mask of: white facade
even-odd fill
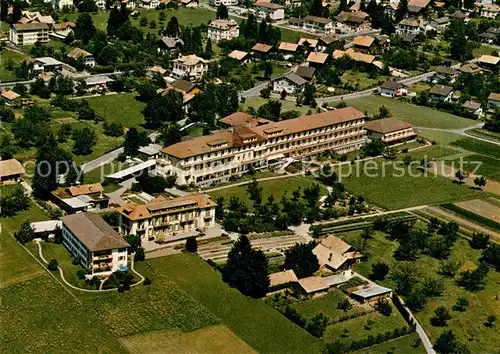
[[[276,21],[283,20],[285,16],[284,7],[273,3],[258,3],[254,4],[255,8],[255,16],[261,19],[265,19],[269,17],[272,21]]]
[[[319,17],[310,16],[306,16],[303,20],[302,26],[304,30],[310,32],[323,34],[327,35],[335,32],[335,27],[333,21]]]
[[[104,0],[95,0],[95,3],[98,8],[102,10],[104,10],[106,6],[106,1]]]
[[[480,17],[492,19],[495,19],[500,13],[500,6],[499,6],[495,4],[484,4],[486,5],[481,5],[480,10]]]
[[[71,7],[75,6],[73,0],[53,0],[52,3],[54,8],[61,10],[61,9],[66,6]]]
[[[416,21],[410,21],[404,20],[395,25],[396,33],[400,35],[405,34],[419,34],[421,31],[420,23],[419,25]]]
[[[195,55],[189,55],[187,56],[182,56],[177,59],[173,60],[173,70],[171,74],[172,77],[178,79],[183,79],[187,78],[196,79],[200,79],[208,70],[208,63],[204,59],[200,58]]]
[[[280,94],[283,90],[287,92],[287,94],[294,95],[292,94],[297,94],[303,91],[304,87],[306,81],[302,79],[304,82],[298,83],[294,82],[286,77],[280,77],[282,78],[278,78],[273,81],[273,92]]]
[[[229,40],[239,36],[239,25],[232,19],[230,20],[215,20],[211,22],[208,26],[208,36],[212,41],[217,42],[223,40]]]
[[[141,0],[140,3],[140,7],[147,9],[155,9],[160,5],[160,1],[158,0]]]
[[[226,6],[234,6],[238,5],[239,1],[237,0],[209,0],[209,4],[215,6],[225,5]]]
[[[416,138],[417,134],[415,132],[413,128],[408,128],[403,130],[387,133],[372,132],[368,131],[367,135],[369,139],[374,140],[380,140],[385,143],[392,144],[396,143],[400,140],[408,141],[406,140]]]
[[[18,24],[13,24],[10,28],[9,40],[13,43],[17,45],[32,45],[38,42],[43,43],[47,43],[49,40],[49,28],[46,24],[36,23],[31,23],[26,25]]]

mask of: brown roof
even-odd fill
[[[345,55],[356,61],[363,62],[370,64],[375,60],[375,56],[358,52],[350,48],[345,51],[339,50],[335,50],[332,54],[333,58],[336,59],[340,58]]]
[[[73,22],[68,21],[63,23],[58,24],[54,24],[53,27],[56,29],[64,29],[68,27],[75,28],[76,28],[76,24]]]
[[[477,60],[481,63],[483,63],[493,65],[497,65],[500,61],[500,57],[489,55],[483,55]]]
[[[481,72],[482,70],[477,64],[473,63],[466,63],[459,68],[460,71],[466,73],[474,73]]]
[[[68,57],[76,59],[84,57],[92,56],[92,54],[80,48],[74,47],[67,55]]]
[[[22,96],[11,90],[9,90],[2,93],[1,96],[2,97],[8,100],[12,101]]]
[[[332,34],[331,35],[327,35],[320,38],[319,40],[323,42],[324,44],[328,45],[334,42],[338,41],[338,37],[336,35]]]
[[[257,2],[253,5],[259,7],[263,7],[271,9],[276,9],[274,10],[280,9],[284,9],[284,6],[277,4],[269,2]]]
[[[314,16],[308,15],[303,18],[303,20],[308,21],[315,22],[313,23],[327,24],[332,22],[332,20],[327,18]]]
[[[213,207],[217,204],[211,200],[207,195],[199,193],[192,193],[184,196],[169,200],[162,198],[156,199],[149,203],[141,205],[132,202],[126,204],[122,207],[115,209],[120,213],[131,220],[149,219],[154,214],[169,214],[178,212],[180,207],[183,211],[192,209],[209,208]]]
[[[195,88],[196,88],[196,85],[189,81],[181,79],[180,79],[178,80],[177,80],[173,83],[170,85],[174,88],[185,93],[189,93],[190,92]]]
[[[262,118],[254,117],[248,113],[242,112],[236,112],[219,120],[230,126],[249,126],[251,127],[271,123],[272,121]]]
[[[431,94],[442,96],[447,96],[453,91],[453,87],[442,85],[436,85],[432,87],[429,92]]]
[[[328,57],[328,53],[312,52],[308,55],[307,60],[309,62],[323,64],[325,63]]]
[[[303,45],[307,42],[311,48],[317,47],[318,41],[317,39],[305,38],[300,38],[298,44],[299,45]]]
[[[336,253],[342,254],[348,251],[351,247],[351,246],[341,239],[335,236],[331,235],[321,241],[321,244],[326,247],[333,251],[338,252]]]
[[[370,47],[373,43],[375,40],[375,38],[370,36],[356,36],[353,42],[354,45],[365,47]]]
[[[428,6],[430,2],[430,0],[411,0],[408,2],[408,6],[412,6],[417,7],[424,8]]]
[[[237,50],[233,50],[232,52],[228,54],[228,57],[238,60],[243,60],[249,53],[242,51]]]
[[[386,81],[380,86],[382,89],[395,90],[406,87],[406,85],[394,80],[390,80]]]
[[[78,186],[72,186],[68,188],[69,192],[72,196],[86,195],[88,194],[99,193],[103,191],[103,186],[99,183],[95,183],[93,184],[86,184]]]
[[[11,159],[7,160],[4,160],[0,161],[0,177],[6,177],[8,176],[24,174],[25,172],[24,168],[23,167],[19,161],[15,159]]]
[[[499,101],[500,101],[500,93],[490,93],[489,97],[488,95],[488,100]]]
[[[412,128],[412,125],[406,122],[392,118],[382,118],[384,119],[379,119],[371,121],[365,123],[365,129],[371,131],[377,132],[383,134],[391,133],[394,132],[407,129]]]
[[[263,141],[267,139],[268,134],[272,134],[271,130],[277,132],[281,131],[280,135],[287,135],[309,130],[360,119],[365,117],[364,114],[352,107],[347,107],[337,110],[324,112],[308,116],[303,116],[298,118],[258,125],[253,127],[237,126],[233,128],[233,132],[229,131],[222,131],[215,134],[198,137],[171,145],[162,149],[162,153],[182,159],[229,148],[241,146],[247,144],[241,136],[244,134],[253,134],[257,139],[257,141]]]
[[[462,106],[463,107],[466,109],[475,111],[481,107],[481,104],[477,102],[472,100],[469,100],[465,102],[464,103]]]
[[[16,30],[21,31],[39,30],[44,29],[48,30],[48,26],[46,23],[42,23],[34,22],[32,23],[25,23],[27,24],[17,23],[12,25]]]
[[[295,52],[297,50],[298,46],[298,44],[294,43],[285,42],[281,42],[278,49],[280,50],[287,51]]]
[[[303,278],[298,280],[299,284],[303,288],[305,292],[310,293],[327,290],[329,289],[329,286],[323,278],[319,277],[311,276],[312,277]]]
[[[285,284],[298,281],[298,279],[293,270],[289,269],[291,270],[286,270],[281,272],[273,273],[269,275],[270,285],[271,287],[283,284]]]
[[[125,241],[121,235],[117,232],[98,215],[96,214],[85,212],[83,212],[62,217],[61,220],[66,228],[92,252],[129,247],[130,245]]]
[[[272,48],[272,46],[270,45],[260,43],[256,43],[252,48],[253,52],[254,51],[265,53],[269,52]]]

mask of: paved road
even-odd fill
[[[102,76],[111,75],[121,75],[124,73],[119,71],[117,72],[107,73],[91,74],[71,75],[70,77],[75,80],[80,79],[85,79],[85,78]],[[8,82],[0,83],[0,87],[3,88],[11,88],[15,86],[16,84],[31,85],[34,81],[35,83],[35,78],[30,80],[16,81],[12,82]]]
[[[445,132],[457,134],[463,136],[496,145],[500,146],[500,142],[495,141],[475,136],[468,133],[467,134],[467,130],[475,129],[483,127],[484,123],[479,123],[472,126],[460,129],[446,129],[432,128],[420,127],[416,127],[416,129],[423,130],[428,130]]]
[[[116,149],[101,156],[84,164],[81,165],[81,168],[84,173],[94,170],[100,167],[113,161],[124,151],[123,147],[119,147],[121,148]]]

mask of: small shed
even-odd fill
[[[375,284],[364,286],[364,287],[351,293],[351,296],[362,303],[369,303],[371,304],[376,302],[380,299],[389,299],[392,295],[392,289]]]

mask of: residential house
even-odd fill
[[[335,50],[332,54],[333,59],[338,59],[344,56],[346,56],[355,61],[360,62],[367,64],[373,64],[380,68],[381,64],[382,63],[376,62],[375,61],[375,56],[369,54],[365,54],[360,52],[355,51],[353,48],[350,48],[345,51],[339,50]]]
[[[236,60],[241,64],[246,64],[250,62],[251,58],[251,57],[250,53],[242,51],[237,50],[233,50],[232,52],[228,54],[228,57]]]
[[[107,76],[101,75],[103,76],[91,76],[84,79],[83,80],[86,86],[87,91],[91,92],[92,91],[106,91],[108,88],[108,84],[115,81]]]
[[[193,183],[202,187],[209,186],[215,183],[228,182],[233,176],[240,176],[246,173],[251,169],[262,170],[280,165],[287,158],[294,158],[313,155],[326,150],[344,153],[359,149],[364,145],[366,139],[363,127],[365,115],[352,107],[348,107],[340,109],[277,122],[273,122],[243,114],[245,122],[241,125],[241,119],[237,119],[234,125],[225,130],[173,144],[161,150],[162,158],[157,160],[157,172],[168,176],[176,173],[179,184],[188,184]]]
[[[30,225],[33,232],[36,238],[41,238],[45,240],[50,239],[54,239],[57,234],[61,234],[62,230],[62,222],[59,220],[46,220],[48,221],[31,222]]]
[[[442,85],[435,85],[430,89],[429,94],[429,98],[434,101],[447,102],[449,102],[453,94],[453,87]]]
[[[392,289],[377,285],[378,284],[372,284],[364,285],[359,289],[355,291],[350,293],[351,296],[362,303],[375,304],[380,300],[389,300],[392,296]]]
[[[28,23],[24,24],[20,23],[15,24],[11,25],[10,30],[9,40],[16,45],[32,45],[37,42],[42,43],[47,43],[49,40],[49,26],[45,23]]]
[[[371,36],[364,35],[362,36],[356,36],[353,41],[352,43],[354,48],[361,52],[366,53],[370,52],[376,45],[377,42],[375,38]]]
[[[43,15],[39,12],[38,11],[34,12],[28,11],[22,11],[22,16],[19,21],[19,23],[25,24],[32,23],[44,23],[48,25],[50,31],[52,30],[52,26],[53,26],[55,22],[51,15]]]
[[[413,17],[422,17],[427,9],[431,1],[429,0],[410,0],[408,3],[408,16]]]
[[[306,295],[313,298],[319,296],[326,294],[328,291],[330,286],[323,278],[314,276],[298,279],[298,282],[301,288]]]
[[[500,6],[496,4],[485,4],[480,7],[480,12],[479,10],[480,17],[492,19],[495,19],[500,13]]]
[[[412,18],[406,18],[401,21],[395,26],[396,28],[396,33],[400,35],[407,34],[414,34],[416,35],[420,33],[422,29],[421,28],[421,23],[419,20]]]
[[[296,53],[299,46],[298,44],[294,43],[285,42],[281,42],[278,48],[279,51],[283,52],[285,60],[288,60],[293,58],[293,54],[295,54]]]
[[[380,92],[381,96],[392,97],[402,96],[407,94],[407,86],[404,84],[397,81],[389,80],[391,81],[385,81],[380,87]]]
[[[297,70],[295,72],[297,75],[310,82],[313,80],[315,73],[316,69],[314,67],[298,66]]]
[[[11,105],[19,101],[20,95],[14,91],[10,90],[6,90],[8,91],[3,91],[0,95],[1,98],[9,105]]]
[[[172,199],[158,198],[146,204],[127,203],[123,206],[116,209],[119,214],[119,224],[118,229],[123,234],[130,234],[139,236],[143,239],[162,238],[166,241],[195,236],[202,232],[215,226],[215,211],[216,203],[211,200],[206,194],[195,193]]]
[[[67,21],[66,22],[58,24],[59,23],[54,24],[53,27],[53,33],[50,35],[56,35],[61,37],[59,38],[65,38],[69,35],[68,34],[73,32],[77,25],[73,22]]]
[[[450,20],[449,17],[445,16],[446,17],[437,18],[430,21],[428,26],[431,27],[428,29],[431,29],[437,32],[442,34],[450,24]]]
[[[383,5],[384,11],[384,13],[392,19],[395,19],[396,15],[396,12],[398,8],[398,2],[393,1],[389,1]]]
[[[180,79],[178,80],[177,80],[173,83],[170,85],[174,88],[187,94],[194,95],[198,94],[200,91],[200,89],[198,85],[186,80]]]
[[[163,54],[172,53],[179,51],[179,53],[182,49],[184,45],[184,43],[182,39],[174,37],[162,37],[158,42],[158,52]]]
[[[90,53],[82,49],[76,47],[71,50],[67,55],[68,57],[77,61],[81,60],[85,66],[89,67],[93,67],[97,64],[96,63],[94,56]]]
[[[222,5],[229,6],[234,6],[238,5],[239,1],[240,0],[209,0],[208,3],[213,6],[218,6]]]
[[[488,97],[488,105],[493,106],[499,107],[500,105],[500,93],[493,93],[492,91]]]
[[[254,3],[255,13],[255,17],[262,19],[269,19],[275,21],[283,20],[285,16],[284,6],[277,4],[269,2],[264,2],[263,1]]]
[[[305,38],[301,37],[299,40],[298,45],[314,51],[317,47],[318,45],[318,41],[317,39]]]
[[[161,66],[159,65],[155,65],[151,67],[150,67],[146,73],[147,76],[152,77],[156,74],[160,74],[163,78],[167,72],[168,71]]]
[[[128,271],[128,250],[129,244],[125,241],[121,235],[117,232],[98,215],[91,213],[80,213],[62,217],[62,240],[64,245],[76,261],[89,271],[88,277],[91,278],[95,276],[108,276],[116,271]]]
[[[350,270],[353,264],[358,263],[362,257],[361,253],[355,251],[348,243],[335,236],[331,235],[322,240],[313,250],[313,254],[317,257],[320,268],[325,268],[334,271],[338,271],[342,272]]]
[[[449,67],[443,66],[439,66],[434,69],[435,73],[429,80],[431,83],[436,84],[453,84],[458,76],[458,73],[456,69]]]
[[[158,0],[139,0],[139,6],[145,9],[149,9],[151,10],[155,9],[160,5],[160,1]]]
[[[260,43],[256,43],[252,48],[253,53],[262,56],[269,54],[273,48],[271,45],[264,44]]]
[[[199,0],[181,0],[180,2],[182,6],[190,8],[195,8],[199,6]]]
[[[463,21],[467,19],[468,18],[468,14],[465,13],[459,10],[450,15],[450,17],[457,20],[461,20]]]
[[[463,64],[458,70],[463,73],[468,73],[473,74],[482,73],[483,69],[476,64],[474,63],[465,63],[467,64]]]
[[[63,63],[53,58],[49,57],[40,57],[42,58],[37,58],[33,60],[33,72],[37,74],[48,73],[57,73],[61,72],[63,67]]]
[[[482,107],[480,103],[477,102],[472,100],[469,100],[465,102],[464,103],[462,106],[466,112],[467,112],[477,117],[481,117],[483,113]]]
[[[223,19],[214,20],[208,24],[208,38],[215,42],[218,42],[222,40],[230,40],[234,38],[239,36],[239,26],[234,19],[227,20]]]
[[[480,38],[482,42],[488,43],[490,44],[495,42],[497,40],[496,39],[500,33],[500,28],[494,27],[490,27],[487,31],[479,35]]]
[[[292,269],[288,269],[280,272],[273,273],[268,276],[269,280],[269,288],[271,291],[275,291],[286,288],[294,284],[298,283],[298,279],[296,275]]]
[[[332,20],[327,18],[320,17],[308,15],[302,19],[302,28],[307,31],[320,34],[326,35],[331,34],[335,32],[335,27]]]
[[[208,71],[208,62],[204,59],[193,54],[185,56],[182,55],[173,61],[173,69],[171,75],[173,78],[180,79],[187,79],[196,80],[201,79],[204,74]]]
[[[322,66],[327,62],[328,58],[328,53],[312,52],[308,55],[306,61],[309,62],[309,66],[316,67]]]
[[[284,91],[291,95],[296,94],[302,92],[307,81],[293,72],[281,77],[273,80],[273,91],[277,93]]]
[[[500,62],[500,57],[491,55],[481,55],[483,56],[479,57],[477,61],[478,61],[479,65],[485,68],[493,68],[497,67]]]
[[[14,159],[9,159],[5,160],[0,160],[0,184],[4,184],[6,182],[21,182],[21,175],[25,173],[24,168],[18,160]]]
[[[413,33],[401,33],[399,36],[404,44],[408,45],[409,46],[418,43],[417,36],[417,34]]]
[[[392,118],[384,118],[370,121],[365,124],[365,128],[367,132],[367,136],[371,141],[380,140],[388,145],[392,145],[416,139],[417,133],[409,123]]]
[[[337,19],[336,30],[341,33],[350,32],[365,32],[371,29],[371,25],[370,18],[368,14],[362,11],[350,12],[346,12],[342,11],[336,18]]]
[[[324,36],[320,38],[319,37],[317,48],[320,51],[326,51],[328,47],[329,46],[334,43],[338,41],[339,39],[336,35],[332,34],[330,35]]]
[[[57,9],[61,10],[65,7],[71,8],[75,5],[74,4],[73,0],[52,0],[52,4],[54,9]]]
[[[68,213],[72,214],[84,211],[90,211],[106,209],[109,205],[109,198],[103,194],[103,186],[99,183],[95,183],[93,184],[86,184],[67,187],[61,187],[52,192],[52,196],[56,199],[53,200],[63,209]]]

